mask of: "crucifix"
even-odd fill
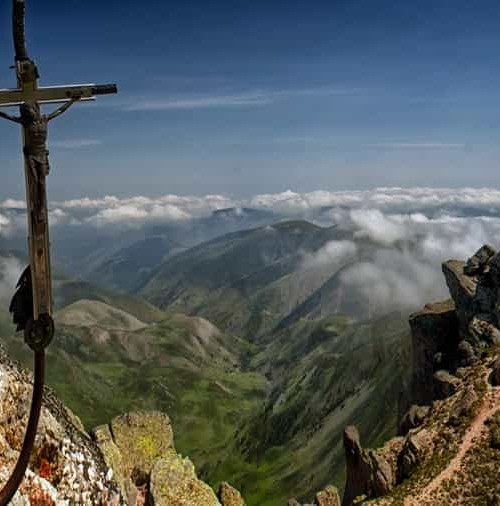
[[[60,116],[76,102],[94,100],[97,95],[118,93],[116,84],[96,85],[92,84],[45,87],[38,86],[39,72],[36,64],[28,55],[25,40],[25,0],[13,0],[13,32],[17,85],[15,89],[0,90],[0,107],[19,107],[19,116],[0,111],[0,117],[19,124],[22,129],[28,234],[28,243],[30,264],[21,277],[17,287],[17,291],[12,300],[10,309],[18,330],[24,330],[24,340],[34,352],[34,386],[28,424],[18,461],[9,479],[0,492],[0,506],[9,504],[24,476],[29,460],[37,429],[43,394],[45,358],[44,352],[54,335],[54,331],[49,232],[46,180],[50,170],[47,136],[49,122]],[[41,107],[47,104],[62,104],[48,115],[43,113]]]
[[[68,110],[75,102],[94,100],[97,95],[112,94],[117,92],[116,84],[96,85],[92,84],[42,87],[38,85],[39,74],[37,66],[28,56],[26,47],[24,26],[25,0],[13,0],[13,32],[15,52],[15,66],[18,85],[16,89],[0,90],[0,107],[11,107],[18,106],[20,114],[16,116],[0,111],[0,117],[17,123],[22,127],[23,137],[23,151],[25,163],[26,198],[28,221],[28,241],[30,257],[30,272],[25,275],[24,282],[31,284],[33,297],[33,309],[32,318],[23,318],[27,321],[17,321],[18,329],[24,328],[26,341],[32,347],[46,346],[46,341],[52,339],[53,335],[51,277],[46,181],[50,168],[47,146],[48,123]],[[62,103],[61,106],[49,114],[42,114],[41,105]]]

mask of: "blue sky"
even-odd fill
[[[362,189],[378,186],[500,186],[499,44],[500,8],[499,2],[426,1],[413,2],[360,0],[336,1],[168,1],[28,0],[29,50],[40,66],[43,84],[117,81],[121,94],[79,106],[51,125],[50,146],[53,171],[50,181],[51,196],[58,199],[84,196],[224,193],[238,198],[264,192]],[[22,196],[24,191],[20,169],[19,134],[14,125],[0,122],[0,198]],[[10,2],[1,2],[0,13],[0,87],[12,87],[10,23]]]

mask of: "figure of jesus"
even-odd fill
[[[20,116],[13,116],[4,112],[0,111],[0,117],[19,124],[23,126],[24,130],[24,153],[28,169],[36,185],[33,206],[33,216],[36,222],[40,223],[44,221],[46,216],[45,209],[46,205],[45,198],[45,179],[48,175],[50,171],[49,154],[47,147],[48,127],[48,123],[62,114],[72,106],[80,97],[75,97],[71,101],[67,102],[51,113],[47,115],[42,114],[38,103],[25,103],[20,106]]]

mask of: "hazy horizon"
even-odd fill
[[[146,10],[139,2],[66,2],[63,8],[54,0],[41,3],[29,2],[27,27],[30,52],[40,66],[43,85],[79,82],[118,82],[120,94],[91,104],[81,104],[51,125],[49,145],[53,170],[49,182],[50,198],[58,200],[85,196],[225,193],[237,199],[260,193],[348,189],[368,189],[377,186],[500,186],[500,129],[494,104],[499,101],[497,36],[500,8],[497,2],[481,2],[481,9],[464,1],[419,2],[418,6],[386,0],[375,5],[367,0],[357,1],[315,2],[314,8],[301,1],[286,2],[286,10],[280,3],[266,2],[167,3],[153,0]],[[18,128],[4,121],[0,123],[2,183],[0,198],[24,196]],[[0,5],[0,87],[14,86],[9,2]]]

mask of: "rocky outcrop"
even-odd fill
[[[500,257],[491,246],[486,245],[481,248],[466,262],[451,260],[444,262],[442,268],[451,296],[450,300],[426,305],[423,310],[410,316],[410,325],[412,337],[412,376],[409,402],[420,405],[430,404],[436,399],[441,399],[454,393],[457,385],[455,380],[441,371],[455,372],[458,367],[469,367],[476,362],[484,349],[491,345],[500,345]]]
[[[459,323],[459,333],[462,338],[470,341],[475,346],[479,346],[485,343],[500,343],[500,331],[498,327],[497,307],[498,287],[491,273],[490,262],[496,259],[491,247],[484,246],[466,263],[455,260],[449,260],[443,264],[443,272],[451,295],[456,307],[456,312]],[[479,268],[473,267],[479,264]],[[475,274],[466,274],[471,272]]]
[[[94,435],[108,465],[115,470],[116,478],[129,505],[182,506],[222,506],[212,489],[206,484],[197,478],[195,468],[191,461],[178,455],[175,449],[173,433],[169,417],[162,412],[133,412],[115,418],[109,425],[95,428]],[[243,499],[237,490],[224,483],[219,491],[223,506],[244,506]]]
[[[98,448],[83,428],[81,423],[56,397],[51,390],[45,389],[43,406],[34,449],[26,476],[12,504],[22,505],[53,506],[67,504],[76,504],[84,506],[105,505],[122,505],[123,501],[118,485],[113,478],[114,473],[104,460]],[[5,482],[17,460],[24,436],[31,399],[32,385],[32,374],[22,370],[7,357],[4,351],[0,348],[0,485]]]
[[[226,484],[221,487],[223,500],[222,504],[209,486],[197,478],[194,466],[189,459],[180,457],[175,450],[172,429],[168,415],[158,412],[134,412],[117,417],[108,425],[98,427],[91,436],[84,429],[79,419],[60,402],[50,389],[46,389],[34,449],[24,481],[12,502],[13,506],[214,506],[245,506],[238,491]],[[23,439],[31,400],[32,376],[12,363],[0,347],[0,488],[8,478],[17,460]]]
[[[346,459],[346,469],[347,473],[345,489],[342,506],[351,506],[357,497],[364,495],[368,498],[378,497],[387,494],[392,488],[394,484],[394,476],[390,465],[383,457],[379,456],[376,452],[363,450],[360,441],[360,437],[357,428],[353,426],[348,426],[344,432],[344,447]]]
[[[426,305],[422,311],[412,314],[409,320],[412,338],[412,373],[410,395],[412,404],[424,405],[429,404],[434,398],[433,376],[439,367],[451,366],[457,353],[459,343],[458,322],[455,305],[451,299],[446,301]]]
[[[409,505],[460,504],[496,504],[500,495],[500,487],[497,477],[500,454],[500,360],[497,349],[500,344],[500,255],[486,244],[466,262],[451,260],[443,263],[443,270],[452,300],[426,305],[423,310],[410,316],[413,352],[413,365],[409,404],[414,404],[407,411],[400,424],[400,433],[406,435],[405,439],[395,438],[374,453],[361,449],[357,432],[348,427],[345,434],[347,481],[343,504],[395,505],[404,503]],[[396,489],[393,494],[377,499],[376,484],[387,490]],[[385,466],[373,464],[378,462],[374,455],[382,457],[390,470],[384,472]],[[393,480],[376,480],[381,474]]]

